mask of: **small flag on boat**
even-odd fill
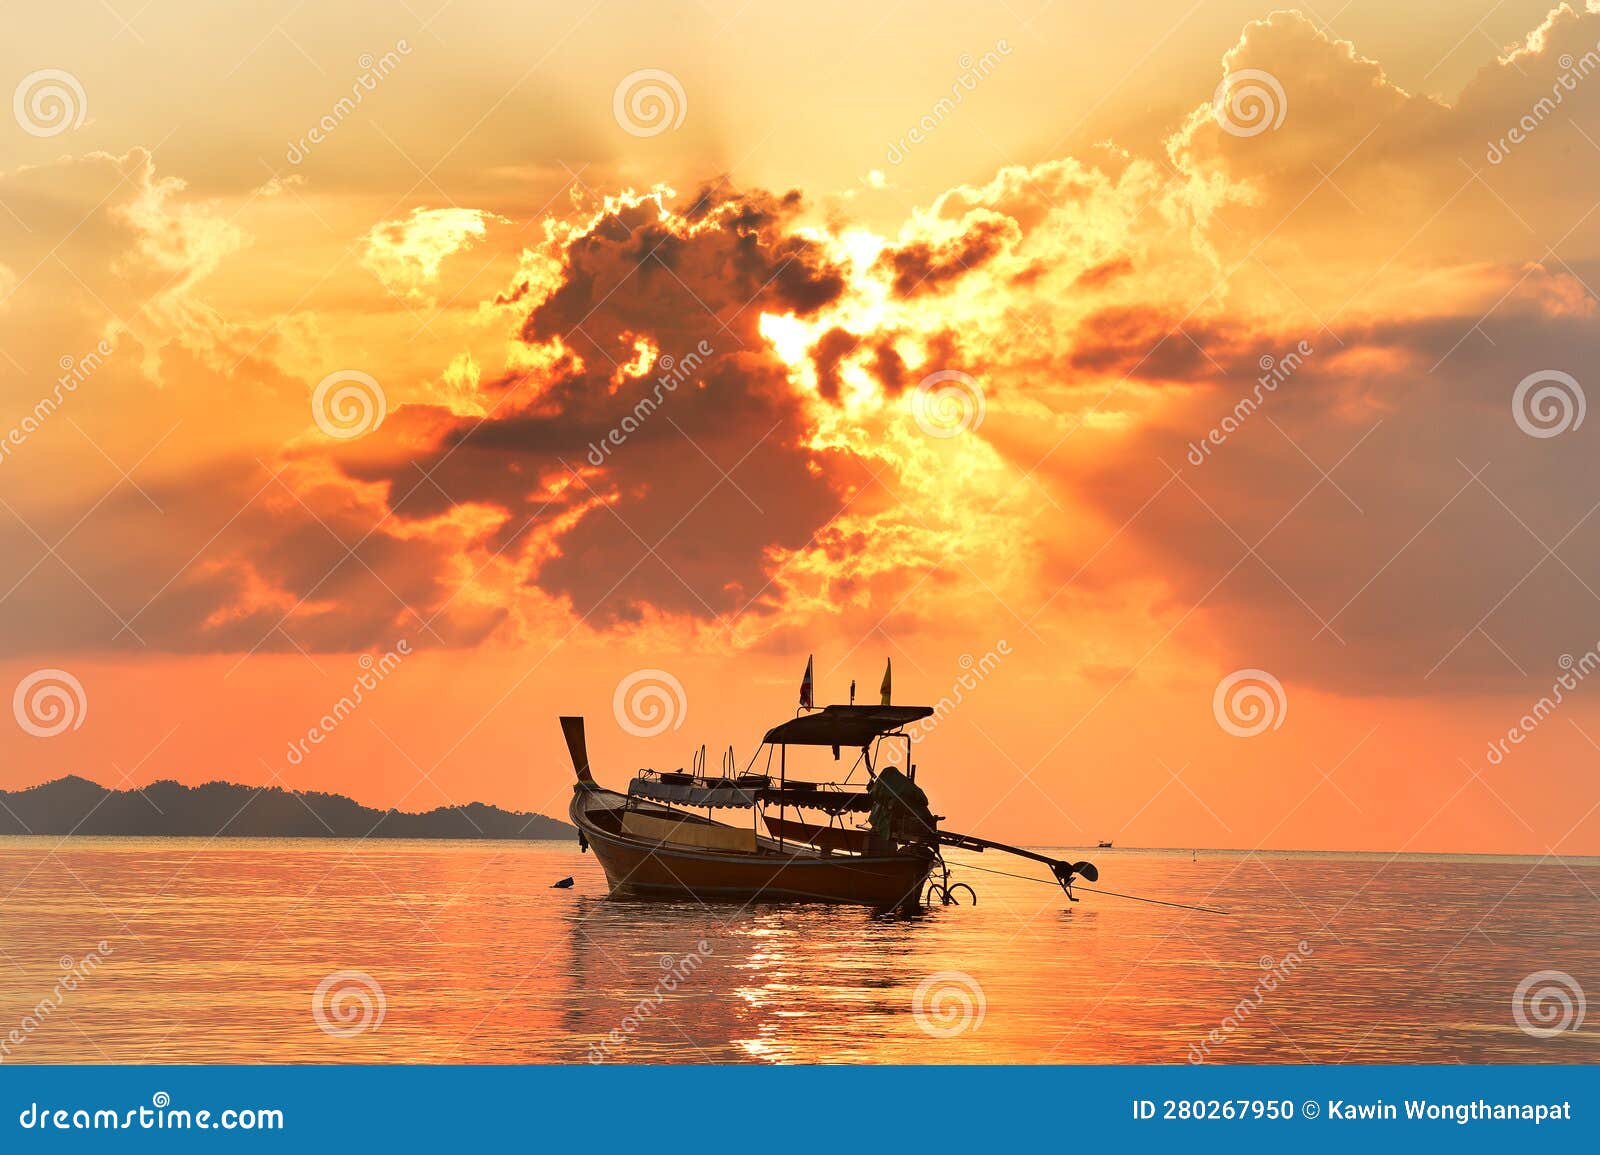
[[[891,683],[892,663],[891,659],[886,659],[886,668],[880,688],[881,698],[881,705],[886,706],[891,705]]]
[[[808,655],[808,660],[799,693],[799,704],[802,708],[809,709],[813,708],[813,657]]]

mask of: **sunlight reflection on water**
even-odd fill
[[[1051,885],[959,869],[980,903],[892,919],[849,908],[609,901],[596,863],[567,843],[79,839],[0,839],[0,1036],[6,1061],[590,1062],[1185,1062],[1203,1046],[1212,1062],[1600,1061],[1596,1020],[1548,1039],[1524,1033],[1512,1015],[1513,991],[1533,971],[1560,970],[1600,997],[1599,862],[1207,852],[1074,851],[1099,863],[1105,888],[1219,906],[1236,913],[1224,918],[1087,894],[1073,907]],[[319,1028],[311,1007],[319,982],[338,971],[364,972],[381,988],[383,1015],[376,1027],[340,1035]],[[97,972],[64,990],[62,961],[81,959],[104,940],[109,951]],[[361,1026],[360,989],[324,1018]],[[1010,870],[1009,860],[956,852],[949,861]],[[566,874],[578,880],[572,890],[548,889]]]

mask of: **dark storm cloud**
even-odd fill
[[[600,218],[557,253],[561,268],[554,288],[522,278],[497,300],[535,302],[518,327],[525,342],[555,351],[536,372],[510,373],[479,388],[486,416],[465,416],[427,404],[393,405],[382,425],[354,441],[297,440],[276,460],[229,461],[118,488],[76,527],[81,511],[33,509],[27,522],[0,516],[1,580],[13,593],[0,604],[0,625],[9,646],[25,649],[353,650],[407,636],[420,645],[473,645],[507,619],[518,579],[564,600],[598,627],[638,619],[651,610],[703,619],[771,609],[774,554],[803,546],[838,510],[844,486],[860,472],[838,454],[812,452],[803,405],[757,328],[763,310],[808,315],[839,297],[845,280],[816,243],[791,231],[799,194],[737,193],[724,183],[700,190],[680,214],[647,199]],[[457,598],[461,582],[493,564],[504,568],[487,597]],[[623,373],[643,341],[655,351],[656,361],[639,376]],[[878,363],[895,373],[893,351],[878,350]]]
[[[578,355],[537,378],[510,381],[488,418],[448,418],[416,451],[417,432],[439,418],[402,415],[379,431],[381,448],[343,466],[361,480],[386,480],[398,516],[428,519],[464,502],[495,507],[509,515],[506,533],[550,524],[581,510],[530,580],[599,625],[636,620],[649,609],[707,619],[763,607],[772,551],[802,547],[839,507],[842,461],[806,449],[807,421],[786,374],[756,330],[762,310],[806,314],[839,296],[844,281],[814,243],[783,231],[797,200],[759,193],[741,196],[722,186],[700,191],[683,214],[663,218],[653,200],[607,215],[568,246],[561,281],[527,316],[520,333],[530,344],[559,340]],[[620,372],[644,339],[662,359],[638,378]],[[416,488],[407,480],[424,472],[436,483]]]
[[[900,297],[910,297],[939,290],[948,283],[982,266],[1020,234],[1016,224],[1008,219],[979,221],[952,242],[942,245],[919,242],[885,252],[881,259],[893,272],[893,291]]]
[[[27,526],[7,514],[0,523],[0,591],[12,591],[0,603],[0,631],[13,651],[143,649],[190,652],[267,650],[352,651],[405,636],[431,644],[472,645],[491,629],[498,617],[451,606],[445,581],[451,549],[446,543],[394,537],[378,512],[352,505],[344,488],[310,489],[296,502],[259,463],[208,466],[178,478],[139,478],[139,490],[127,485],[112,492],[79,525],[80,510],[63,510],[30,517]]]
[[[1350,693],[1423,694],[1449,689],[1471,692],[1526,685],[1524,673],[1554,671],[1561,654],[1580,656],[1600,639],[1600,488],[1592,465],[1599,428],[1592,418],[1553,437],[1532,437],[1513,415],[1513,396],[1520,381],[1539,370],[1569,366],[1580,379],[1600,352],[1593,320],[1520,314],[1481,322],[1469,315],[1340,332],[1345,345],[1313,333],[1313,352],[1277,383],[1245,357],[1206,370],[1207,384],[1188,392],[1161,422],[1136,431],[1111,459],[1061,471],[1064,480],[1123,531],[1116,546],[1092,566],[1096,583],[1120,567],[1163,574],[1179,612],[1196,605],[1196,620],[1239,666],[1263,666],[1284,679]],[[1280,370],[1300,335],[1234,336],[1230,345],[1273,355]],[[1063,581],[1087,560],[1058,545],[1051,566]]]

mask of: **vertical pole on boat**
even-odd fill
[[[786,746],[784,743],[780,748],[780,824],[778,832],[778,841],[780,853],[783,848],[783,826],[785,815]]]

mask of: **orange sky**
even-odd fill
[[[863,14],[859,5],[620,7],[343,4],[314,12],[286,0],[226,15],[192,4],[52,6],[0,47],[13,115],[0,125],[0,684],[15,696],[0,742],[0,788],[76,772],[110,785],[215,778],[341,791],[373,805],[421,808],[473,799],[560,813],[570,784],[555,715],[586,713],[600,777],[684,764],[701,741],[748,757],[761,730],[789,715],[807,654],[816,653],[819,700],[871,694],[892,655],[897,701],[953,704],[922,746],[920,779],[952,826],[1030,842],[1600,853],[1600,695],[1600,520],[1584,394],[1595,357],[1600,211],[1600,7],[1354,2],[1322,15],[1227,2],[1114,5],[935,5]],[[671,714],[659,735],[613,700],[641,670]],[[365,672],[364,701],[316,743],[293,749]]]

